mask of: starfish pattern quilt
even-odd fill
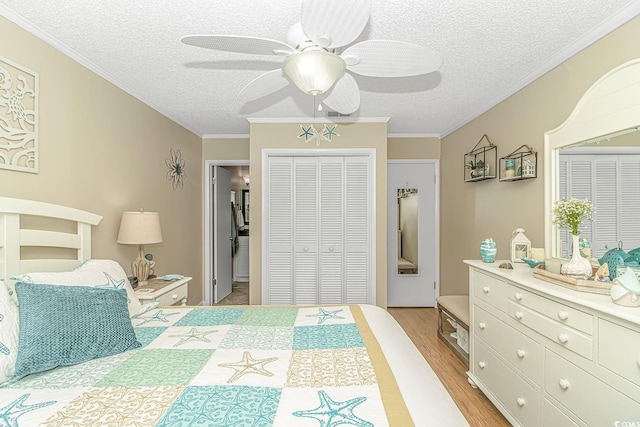
[[[364,426],[412,425],[411,418],[383,353],[359,305],[314,307],[163,307],[134,316],[132,322],[142,348],[28,376],[0,388],[0,424],[10,426],[218,426],[298,426],[331,427],[342,425]]]

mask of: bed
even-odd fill
[[[386,426],[463,426],[468,424],[433,371],[393,318],[383,309],[367,305],[302,306],[296,307],[249,306],[201,307],[142,307],[130,294],[130,287],[123,269],[113,261],[91,259],[91,227],[101,222],[98,215],[45,203],[0,197],[0,279],[5,282],[0,291],[0,366],[10,346],[18,347],[9,353],[15,357],[13,377],[7,375],[0,387],[0,419],[10,426],[269,426]],[[37,222],[32,216],[50,217],[77,224],[62,231],[24,229],[22,223]],[[39,246],[70,249],[74,255],[51,259],[51,254],[27,249]],[[12,310],[19,318],[20,327],[11,323]]]

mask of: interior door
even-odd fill
[[[437,209],[436,162],[412,163],[407,162],[395,163],[389,162],[388,167],[388,229],[387,242],[388,271],[387,302],[389,307],[433,307],[437,296],[438,278],[437,270],[438,266],[437,252],[439,244],[437,234]],[[413,198],[413,202],[409,207],[414,210],[411,215],[416,218],[415,225],[410,227],[403,224],[401,218],[401,199]],[[404,248],[407,254],[403,253],[402,241],[417,236],[414,243]]]
[[[232,226],[230,194],[231,190],[231,172],[220,166],[213,166],[214,186],[213,196],[214,204],[214,248],[213,252],[214,260],[214,277],[216,285],[214,287],[214,303],[217,303],[232,292]]]

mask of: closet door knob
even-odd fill
[[[517,356],[521,359],[525,357],[525,355],[526,355],[524,350],[522,349],[518,349],[516,353],[517,353]]]
[[[303,250],[304,252],[308,252],[309,248],[308,250],[308,247],[304,247]]]
[[[334,247],[330,247],[329,250],[331,252],[335,251],[334,250]]]
[[[568,313],[564,311],[560,311],[559,313],[558,311],[558,318],[563,321],[568,319],[569,318],[569,314]]]
[[[485,322],[480,322],[478,325],[479,329],[483,330],[487,327],[486,326]]]
[[[560,388],[564,390],[567,390],[569,387],[569,383],[568,381],[564,379],[560,379],[559,384]]]
[[[490,287],[488,286],[484,286],[482,289],[483,293],[488,294],[490,290]]]
[[[480,361],[479,363],[478,361],[478,366],[482,369],[484,369],[486,365],[484,361]]]
[[[568,342],[569,338],[570,337],[566,334],[562,333],[558,335],[558,340],[559,342],[564,344]]]
[[[518,311],[514,313],[515,318],[519,320],[521,320],[523,317],[523,312]]]
[[[523,407],[525,404],[525,399],[521,397],[518,397],[516,400],[517,403],[519,407]]]
[[[523,297],[522,293],[518,292],[515,293],[515,298],[517,301],[521,301]]]

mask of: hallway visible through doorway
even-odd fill
[[[249,305],[249,295],[248,291],[249,287],[249,282],[233,282],[232,287],[232,292],[223,299],[216,305]]]

